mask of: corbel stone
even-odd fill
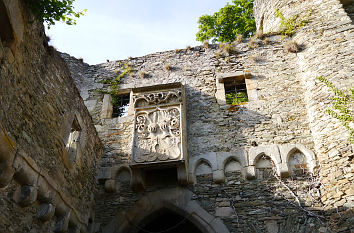
[[[185,164],[181,164],[183,165],[178,165],[177,168],[177,173],[178,183],[181,185],[187,185],[188,183],[188,175],[187,170],[185,166]]]
[[[55,212],[55,206],[50,203],[41,203],[43,204],[39,205],[37,213],[37,217],[39,220],[44,222],[49,220],[54,216]]]
[[[279,164],[278,163],[277,168],[279,171],[281,178],[285,178],[290,176],[290,172],[288,166],[288,164],[284,162],[283,162]]]
[[[37,183],[38,191],[38,199],[43,202],[52,203],[53,203],[54,199],[55,186],[53,187],[51,187],[47,181],[46,181],[42,175],[40,175]]]
[[[9,164],[11,164],[15,156],[17,148],[16,143],[11,139],[10,139],[1,127],[0,125],[0,163],[7,161],[9,161]]]
[[[21,156],[17,156],[16,161],[15,159],[14,164],[13,166],[15,170],[14,179],[19,183],[23,185],[34,185],[37,180],[39,175],[38,174],[36,170],[28,164],[26,160]]]
[[[105,192],[109,193],[113,193],[117,191],[116,188],[116,181],[112,179],[108,179],[110,180],[106,180],[105,183],[104,187],[105,191]]]
[[[18,187],[15,192],[13,197],[16,203],[18,203],[20,206],[25,207],[29,206],[35,202],[37,198],[37,188],[33,186],[29,185],[25,185]]]
[[[68,212],[63,215],[64,216],[59,217],[59,219],[56,223],[55,227],[54,232],[59,233],[63,233],[67,231],[68,230],[69,222],[71,214],[71,210],[68,211]]]
[[[224,170],[217,170],[213,171],[213,181],[216,183],[223,183],[225,181],[225,177]]]
[[[3,188],[7,186],[10,182],[11,181],[14,174],[14,170],[13,167],[8,165],[9,164],[4,163],[0,163],[0,188]]]
[[[256,171],[255,166],[247,166],[246,168],[245,166],[246,178],[246,179],[250,180],[254,180],[256,177]]]

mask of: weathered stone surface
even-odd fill
[[[111,95],[107,94],[105,94],[103,99],[102,108],[100,116],[101,120],[102,119],[112,118],[113,108],[112,104],[111,103],[112,100]],[[85,103],[86,105],[90,105],[86,102]],[[96,104],[96,102],[93,103]]]
[[[54,216],[55,212],[55,206],[50,203],[41,203],[43,204],[39,205],[37,212],[37,218],[42,221],[47,221],[51,219]]]
[[[234,214],[233,209],[230,207],[219,207],[217,208],[216,208],[215,212],[215,216],[222,217],[232,217]]]
[[[278,233],[279,229],[276,221],[272,220],[268,221],[266,221],[264,222],[266,229],[268,233]]]
[[[61,233],[66,232],[68,230],[70,217],[71,215],[71,211],[68,211],[70,212],[64,214],[63,216],[59,217],[56,223],[54,230],[54,232]]]
[[[0,163],[0,188],[3,188],[9,184],[13,177],[13,175],[15,171],[12,167],[5,163]]]
[[[111,193],[115,192],[117,191],[116,182],[117,181],[113,180],[109,179],[111,180],[106,180],[104,186],[106,192]]]
[[[283,50],[282,36],[270,36],[263,40],[253,40],[259,47],[250,49],[251,41],[245,38],[244,43],[232,43],[238,54],[225,54],[215,45],[158,53],[122,61],[133,67],[132,77],[123,77],[120,84],[121,93],[129,93],[132,89],[160,84],[180,82],[186,86],[186,122],[181,122],[189,128],[182,140],[188,139],[188,146],[183,147],[190,157],[182,162],[190,165],[188,171],[177,175],[178,179],[186,180],[189,175],[193,184],[188,188],[194,192],[182,197],[170,192],[154,192],[166,186],[148,185],[144,193],[135,193],[130,188],[129,179],[119,181],[119,189],[113,193],[105,193],[105,188],[112,191],[116,189],[113,168],[127,166],[132,159],[132,144],[136,130],[133,104],[129,109],[127,117],[112,118],[109,97],[98,94],[97,89],[109,89],[109,85],[100,83],[104,79],[116,77],[117,71],[124,69],[124,64],[116,61],[90,66],[62,53],[74,78],[74,83],[65,65],[52,47],[47,45],[42,25],[37,23],[27,24],[33,18],[21,1],[0,0],[5,6],[14,40],[9,43],[0,40],[0,106],[0,186],[0,229],[7,232],[52,232],[55,224],[53,218],[39,224],[34,220],[36,203],[35,192],[38,187],[38,200],[52,202],[57,206],[58,217],[57,231],[85,231],[88,219],[97,221],[95,232],[106,228],[109,222],[121,222],[126,218],[124,212],[115,218],[117,210],[130,211],[128,216],[134,218],[162,206],[160,195],[174,208],[195,214],[205,228],[215,225],[214,232],[235,232],[353,232],[353,148],[347,141],[349,134],[340,122],[327,115],[326,110],[331,104],[332,92],[315,78],[322,75],[338,87],[349,88],[354,87],[353,73],[353,27],[351,20],[337,0],[309,1],[274,0],[254,0],[255,16],[259,31],[265,33],[279,31],[280,19],[274,15],[274,9],[279,9],[287,19],[299,15],[297,19],[303,19],[308,10],[313,9],[309,21],[304,27],[298,29],[292,38],[303,49],[296,54],[290,54]],[[238,76],[245,73],[249,102],[238,107],[225,104],[225,87],[220,77]],[[79,115],[83,126],[80,140],[81,156],[66,153],[65,148],[73,119]],[[137,185],[144,177],[144,170],[133,169],[132,185]],[[100,145],[91,117],[104,145],[104,154],[99,164]],[[96,179],[100,182],[95,215],[93,210]],[[9,198],[16,188],[14,199],[28,208],[22,208]],[[69,216],[59,217],[68,210],[72,215],[68,229]],[[302,209],[325,217],[322,221]],[[137,77],[140,70],[147,74],[145,78]],[[101,166],[101,175],[95,176],[97,166]],[[168,62],[172,70],[163,69]],[[159,149],[154,142],[155,149],[147,147],[147,151]],[[80,89],[81,98],[73,83]],[[342,1],[347,11],[349,5]],[[175,154],[174,149],[165,154]],[[187,167],[177,166],[181,171]],[[158,120],[152,123],[162,125]],[[265,162],[267,155],[271,160]]]
[[[0,58],[1,62],[0,77],[0,184],[0,232],[52,232],[55,222],[54,218],[44,222],[35,220],[39,204],[37,200],[61,202],[67,209],[71,209],[80,226],[86,225],[90,214],[89,210],[93,208],[94,200],[92,194],[96,189],[96,177],[97,163],[102,148],[90,115],[84,104],[65,64],[53,47],[49,46],[42,23],[36,21],[29,8],[22,0],[0,0],[1,19],[8,22],[1,21]],[[82,156],[74,162],[70,172],[63,162],[63,153],[73,120],[76,115],[81,116],[82,132],[80,143]],[[4,24],[9,25],[9,33],[4,37]],[[14,40],[5,41],[8,36]],[[64,201],[64,196],[69,197]]]
[[[30,205],[36,201],[37,197],[37,188],[33,186],[27,185],[22,185],[24,186],[20,186],[16,191],[13,198],[20,206],[25,207],[29,206]]]

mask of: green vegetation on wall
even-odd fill
[[[280,18],[280,33],[284,36],[289,36],[289,37],[293,35],[297,29],[302,27],[306,25],[309,21],[309,17],[310,17],[312,11],[310,9],[308,12],[305,18],[303,19],[299,19],[299,15],[294,15],[296,16],[287,19],[283,16],[282,11],[281,13],[279,9],[276,9],[275,12],[276,16]]]
[[[127,64],[122,64],[123,66],[123,71],[114,79],[105,79],[101,81],[100,82],[100,83],[105,84],[109,84],[109,89],[111,90],[106,90],[102,89],[98,90],[99,93],[104,94],[110,94],[112,98],[112,105],[117,105],[118,101],[119,88],[119,84],[121,80],[124,76],[128,74],[131,75],[133,71],[132,67],[131,67]]]
[[[196,35],[196,40],[201,42],[212,39],[212,42],[231,42],[235,41],[238,35],[246,37],[253,35],[256,30],[256,26],[254,17],[253,12],[253,0],[233,0],[231,6],[228,2],[225,7],[221,8],[219,12],[216,12],[212,15],[204,15],[200,17],[198,21],[199,27],[199,31]]]
[[[48,28],[50,28],[50,26],[55,24],[55,21],[60,21],[64,22],[69,25],[73,25],[76,24],[76,19],[83,15],[87,10],[83,10],[78,12],[74,10],[73,3],[76,0],[25,0],[25,2],[29,7],[38,20],[47,24]]]
[[[354,87],[353,87],[349,90],[342,90],[336,87],[332,83],[322,76],[321,76],[316,79],[318,80],[326,85],[335,95],[336,96],[331,99],[334,101],[332,107],[327,109],[326,112],[331,116],[341,121],[341,122],[344,126],[349,132],[350,136],[349,141],[354,144],[354,126],[353,128],[354,122]]]
[[[226,99],[226,103],[232,105],[237,105],[242,104],[248,102],[248,100],[247,93],[243,91],[238,93],[229,93],[225,95]]]

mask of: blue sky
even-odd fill
[[[77,25],[71,26],[58,22],[47,31],[51,39],[50,43],[60,51],[68,53],[76,57],[82,57],[84,61],[90,64],[95,64],[106,62],[106,59],[113,60],[125,59],[130,56],[134,57],[141,56],[151,53],[180,48],[185,48],[187,45],[194,46],[202,44],[194,39],[198,29],[197,18],[204,14],[211,14],[217,11],[231,1],[225,0],[140,0],[76,0],[74,4],[76,10],[87,9],[86,15],[78,19]]]

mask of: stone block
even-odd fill
[[[279,229],[277,222],[274,220],[268,220],[270,221],[266,221],[264,222],[265,226],[266,229],[268,233],[278,233]]]
[[[105,94],[103,99],[102,108],[100,116],[101,119],[107,119],[112,118],[113,108],[111,101],[112,101],[112,98],[110,94]]]
[[[112,179],[108,179],[110,180],[106,180],[105,183],[104,187],[105,191],[105,192],[112,193],[116,192],[117,190],[115,189],[117,189],[116,185],[116,181]]]
[[[255,166],[249,166],[245,168],[246,172],[246,179],[251,180],[255,179],[256,177],[256,173]]]
[[[289,177],[290,176],[290,172],[287,164],[286,163],[282,163],[277,165],[277,169],[280,173],[280,176],[283,178]]]
[[[113,168],[113,169],[110,167],[102,167],[98,172],[97,178],[99,182],[106,181],[104,180],[111,179],[112,177],[112,170],[114,170],[115,171],[120,168],[115,169],[117,168]]]
[[[0,188],[2,188],[6,186],[10,183],[14,174],[14,169],[12,167],[5,163],[1,163],[0,166]]]
[[[11,139],[9,138],[2,128],[0,130],[0,163],[10,160],[10,163],[12,163],[14,157],[17,149],[16,143]]]
[[[63,216],[59,217],[57,222],[56,223],[54,230],[54,232],[59,233],[63,233],[67,231],[68,230],[69,222],[71,214],[71,209],[70,211],[64,214]]]
[[[215,212],[215,216],[222,217],[232,217],[234,214],[233,209],[230,207],[219,207],[217,208],[216,208]]]
[[[210,221],[210,225],[213,226],[213,230],[218,233],[229,233],[229,231],[225,225],[224,225],[222,220],[219,218],[215,218],[211,223]]]
[[[215,183],[223,183],[225,180],[224,170],[215,170],[217,171],[213,171],[213,179]]]
[[[33,185],[36,181],[38,177],[38,173],[30,167],[27,163],[23,158],[18,156],[16,160],[14,162],[14,166],[15,170],[14,179],[19,183],[25,185]]]
[[[43,176],[39,176],[38,183],[37,181],[38,193],[38,199],[43,202],[48,202],[52,203],[53,201],[53,193],[55,189],[49,185],[47,181],[45,180]]]
[[[25,185],[18,187],[15,192],[14,195],[13,199],[14,199],[16,203],[18,203],[21,207],[25,207],[29,206],[36,201],[37,197],[37,188],[33,186],[28,185]]]
[[[55,212],[55,206],[49,203],[43,203],[39,205],[37,213],[37,218],[41,221],[47,221],[51,219],[54,216]]]

